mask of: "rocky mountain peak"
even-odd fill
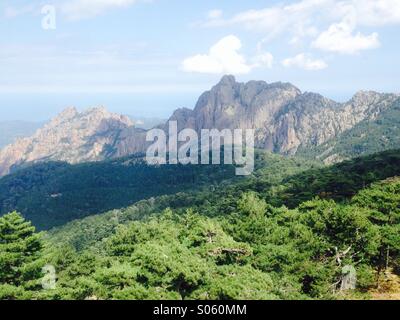
[[[350,101],[352,103],[356,104],[371,103],[382,98],[382,94],[374,91],[358,91],[352,98]]]
[[[259,128],[264,127],[265,123],[271,121],[276,113],[291,100],[301,94],[300,90],[292,85],[283,83],[277,83],[269,84],[263,81],[250,81],[246,83],[237,82],[234,76],[227,75],[222,78],[220,82],[209,91],[207,91],[201,95],[194,109],[194,117],[195,127],[198,131],[203,128],[215,128],[220,129],[227,128],[231,129],[236,128]]]
[[[110,118],[116,116],[120,116],[116,114],[111,113],[105,108],[107,107],[101,106],[97,107],[93,107],[88,109],[81,114],[82,116],[91,117],[99,117]]]
[[[176,110],[175,110],[171,117],[170,116],[169,121],[177,121],[178,125],[178,129],[181,130],[187,128],[195,129],[195,114],[193,110],[188,108],[180,108]],[[168,131],[168,123],[164,125],[164,130]]]
[[[224,75],[221,79],[217,86],[225,86],[232,85],[236,84],[236,80],[235,76],[231,75]]]
[[[377,117],[380,113],[384,111],[394,103],[398,98],[395,94],[380,93],[373,91],[359,91],[354,95],[350,101],[344,104],[343,109],[346,109],[350,112],[357,115],[363,117],[365,119],[373,119]]]
[[[74,107],[69,107],[65,109],[50,121],[53,125],[56,125],[63,122],[68,121],[73,118],[77,116],[79,114],[78,110]]]
[[[129,117],[119,115],[108,112],[104,107],[90,109],[80,113],[76,108],[70,107],[63,111],[35,133],[32,137],[18,140],[17,142],[1,150],[0,155],[0,176],[9,173],[12,167],[28,163],[46,160],[66,161],[70,163],[76,163],[86,161],[94,161],[104,159],[114,144],[116,139],[121,131],[134,125]]]

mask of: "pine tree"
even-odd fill
[[[34,279],[40,277],[40,268],[32,267],[32,264],[40,258],[40,253],[42,249],[42,243],[39,234],[35,234],[35,228],[28,222],[17,212],[13,212],[0,217],[0,285],[22,286],[26,282]]]

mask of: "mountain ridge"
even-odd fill
[[[400,144],[400,100],[397,100],[392,107],[380,113],[374,118],[364,120],[335,138],[328,141],[318,146],[303,150],[299,150],[297,154],[321,160],[326,164],[330,164],[362,155],[366,155],[385,150],[396,149]]]
[[[285,155],[295,155],[298,151],[320,146],[335,138],[364,121],[373,120],[388,109],[399,99],[399,95],[369,91],[359,91],[346,103],[338,103],[317,93],[303,92],[291,83],[278,82],[270,83],[252,80],[246,83],[237,82],[234,76],[226,75],[209,90],[201,94],[194,108],[182,108],[175,110],[169,119],[178,121],[178,129],[191,128],[199,132],[202,129],[255,129],[255,140],[257,148]],[[146,151],[148,144],[146,140],[146,130],[135,126],[134,122],[128,117],[108,112],[104,107],[93,108],[80,113],[74,106],[66,109],[29,138],[21,139],[0,151],[0,177],[7,174],[24,164],[50,160],[77,163],[89,161],[97,161],[125,156]],[[169,122],[156,126],[166,130]]]

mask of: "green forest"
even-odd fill
[[[181,191],[219,183],[223,180],[234,177],[234,166],[225,165],[217,166],[184,166],[180,165],[148,166],[145,162],[143,155],[139,154],[124,158],[99,162],[72,165],[64,162],[46,162],[33,165],[0,179],[0,215],[15,210],[21,213],[40,230],[45,230],[62,225],[70,221],[113,209],[126,207],[140,200],[164,194],[172,194]]]
[[[387,278],[400,274],[400,149],[356,158],[330,167],[317,161],[294,157],[285,157],[257,151],[255,172],[248,178],[235,178],[232,167],[168,167],[164,170],[147,167],[137,159],[130,158],[102,163],[72,166],[61,163],[43,164],[21,170],[0,180],[2,212],[0,219],[0,299],[64,300],[69,299],[92,300],[126,299],[219,300],[371,299],[375,291],[388,285]]]

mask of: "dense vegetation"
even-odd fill
[[[31,226],[19,214],[13,213],[0,217],[0,298],[5,299],[260,299],[330,299],[358,297],[368,298],[368,291],[381,283],[387,271],[398,273],[400,269],[400,177],[400,151],[391,151],[324,168],[310,164],[315,167],[304,172],[305,161],[260,154],[257,163],[262,163],[251,177],[195,191],[161,196],[141,201],[130,207],[75,221],[45,234],[35,234]],[[343,291],[343,283],[353,268],[356,274],[356,290]],[[44,279],[40,269],[46,266]],[[267,159],[276,161],[262,162]]]
[[[234,167],[229,165],[215,166],[184,166],[180,165],[148,166],[143,160],[141,156],[132,156],[126,158],[110,161],[72,165],[62,162],[42,163],[27,167],[0,179],[0,215],[16,210],[21,213],[35,225],[40,230],[62,225],[72,220],[107,211],[112,209],[126,207],[140,200],[163,194],[171,194],[183,190],[216,184],[222,180],[234,177]]]
[[[5,237],[11,233],[1,228],[0,239],[5,252],[1,257],[2,265],[14,267],[2,268],[0,292],[0,298],[71,299],[300,299],[316,298],[321,299],[340,298],[344,294],[338,293],[345,268],[352,265],[356,267],[358,289],[360,293],[375,285],[386,268],[399,268],[400,238],[400,212],[399,208],[400,180],[394,179],[373,185],[362,191],[347,205],[338,204],[331,200],[314,200],[306,202],[294,210],[272,207],[259,198],[256,193],[245,193],[237,202],[235,209],[227,216],[209,218],[191,210],[180,216],[167,209],[160,215],[120,226],[94,250],[76,251],[64,244],[48,247],[43,251],[29,229],[25,236]],[[57,277],[56,288],[46,290],[37,288],[37,283],[44,280],[35,272],[27,272],[42,263],[54,266]],[[30,226],[14,213],[1,218],[0,226],[7,225],[13,230],[20,230],[20,225]],[[24,243],[35,243],[35,250],[29,255],[21,255]],[[19,256],[29,257],[26,261]]]
[[[0,299],[8,299],[18,297],[24,297],[25,292],[37,291],[41,289],[40,283],[42,265],[41,256],[43,245],[40,239],[40,235],[34,233],[35,229],[30,223],[25,221],[18,213],[14,212],[0,218]]]
[[[72,165],[61,162],[44,163],[33,165],[0,179],[0,215],[16,210],[21,213],[40,230],[46,230],[73,220],[115,209],[123,208],[133,204],[140,200],[162,195],[172,194],[182,191],[205,189],[212,190],[224,180],[226,185],[241,178],[235,176],[234,166],[230,165],[215,166],[215,165],[188,166],[177,165],[149,166],[143,161],[141,156],[131,156],[126,158],[110,161]],[[286,176],[297,173],[317,165],[315,162],[291,158],[286,158],[262,152],[258,152],[256,162],[256,176],[261,173],[270,183],[277,184]]]
[[[72,222],[60,228],[50,231],[51,239],[55,243],[66,242],[79,250],[95,246],[103,239],[114,233],[118,225],[140,220],[152,215],[156,215],[169,208],[182,215],[188,210],[195,210],[205,216],[212,217],[227,216],[235,210],[238,199],[248,192],[254,192],[261,199],[267,203],[276,207],[311,200],[316,197],[327,200],[335,200],[342,203],[346,203],[360,190],[367,187],[372,183],[391,177],[400,175],[400,151],[394,150],[353,160],[329,167],[322,167],[310,169],[300,174],[298,172],[304,165],[303,161],[294,158],[290,159],[268,154],[258,154],[263,160],[258,159],[257,163],[265,163],[262,167],[257,169],[254,175],[247,179],[238,181],[234,183],[221,183],[218,187],[214,187],[195,192],[182,192],[172,195],[165,195],[142,201],[121,210],[113,210],[104,214],[90,217]],[[333,183],[335,179],[345,182],[340,189]],[[360,173],[359,168],[368,168]],[[308,190],[313,190],[315,194],[310,192],[304,193]],[[296,192],[292,191],[297,188]],[[283,178],[286,174],[287,178]]]

